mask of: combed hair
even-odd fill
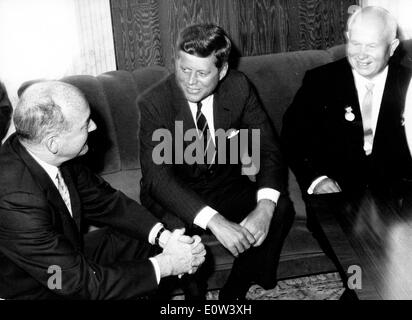
[[[27,98],[24,92],[15,109],[13,119],[16,130],[16,133],[19,139],[28,143],[37,144],[49,135],[55,133],[57,134],[69,130],[70,124],[66,121],[61,108],[53,99],[51,95],[43,95],[37,99]]]
[[[385,23],[385,29],[387,33],[388,39],[390,42],[397,38],[398,25],[396,20],[389,11],[381,7],[375,6],[366,6],[368,7],[361,8],[353,13],[349,18],[347,22],[347,32],[350,33],[352,25],[359,15],[368,14],[373,14],[382,19]]]
[[[187,27],[181,31],[176,45],[177,51],[181,50],[187,53],[195,56],[204,58],[214,54],[216,58],[215,66],[219,69],[222,67],[224,63],[228,61],[231,49],[231,41],[222,28],[213,24],[198,24]]]

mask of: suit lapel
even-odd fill
[[[59,217],[63,225],[65,231],[65,235],[71,240],[73,244],[79,244],[79,238],[78,229],[56,187],[51,179],[41,166],[37,163],[20,143],[16,137],[13,138],[13,146],[16,151],[24,162],[34,178],[39,187],[44,193],[48,201],[55,209],[59,213]],[[71,192],[70,188],[68,192]],[[71,195],[71,201],[72,199],[72,193]]]
[[[192,115],[190,109],[188,102],[185,97],[184,94],[179,86],[176,81],[174,75],[172,75],[173,79],[171,79],[171,87],[172,85],[171,92],[172,96],[171,98],[173,109],[173,114],[171,118],[173,123],[172,126],[173,126],[172,131],[174,131],[174,127],[177,120],[183,122],[183,126],[178,128],[179,131],[175,133],[179,134],[179,137],[184,137],[184,133],[191,129],[197,129]],[[184,142],[185,147],[189,142]]]
[[[341,98],[345,103],[345,107],[351,107],[353,112],[355,116],[355,123],[362,124],[362,119],[358,95],[353,75],[352,70],[347,59],[345,59],[341,72],[337,74],[343,79],[339,83],[339,87],[338,91]]]
[[[213,109],[214,119],[214,124],[215,130],[222,129],[226,130],[229,129],[231,118],[230,106],[228,105],[228,101],[232,101],[224,96],[226,95],[225,90],[219,90],[220,84],[214,95]]]
[[[342,130],[338,129],[342,134],[341,138],[343,139],[350,150],[356,150],[362,154],[363,152],[363,129],[362,118],[357,91],[351,67],[346,58],[341,60],[336,69],[333,70],[331,77],[338,77],[335,81],[331,81],[334,86],[328,95],[333,102],[332,105],[336,105],[338,108],[336,116],[338,120],[338,123],[342,123]],[[353,113],[355,119],[351,120],[348,120],[347,113]]]
[[[389,128],[395,126],[395,128],[401,125],[403,110],[403,99],[398,89],[400,88],[398,75],[395,67],[390,66],[388,71],[388,75],[386,80],[383,94],[381,103],[375,135],[375,141],[378,142],[385,132],[390,132],[394,130],[394,128]]]

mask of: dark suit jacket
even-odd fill
[[[364,188],[366,184],[377,186],[390,186],[403,177],[410,175],[411,160],[407,148],[403,124],[403,111],[407,87],[412,73],[403,67],[394,64],[390,64],[374,138],[372,154],[367,158],[363,149],[363,128],[360,107],[351,67],[346,58],[320,67],[307,72],[293,102],[285,114],[281,136],[290,164],[295,173],[300,184],[305,193],[312,181],[321,175],[325,175],[337,181],[343,190],[349,192],[356,189]],[[346,107],[351,107],[355,116],[354,122],[345,119]]]
[[[160,143],[152,139],[153,134],[159,127],[171,131],[171,150],[175,150],[176,140],[182,139],[183,135],[187,130],[196,128],[188,103],[176,81],[174,74],[170,76],[153,88],[138,101],[141,114],[141,123],[140,140],[141,146],[142,184],[141,201],[150,209],[155,202],[164,209],[179,217],[186,223],[190,225],[201,208],[205,206],[205,195],[210,195],[245,178],[241,173],[240,161],[236,164],[231,165],[229,161],[230,151],[226,153],[226,164],[219,163],[214,165],[211,170],[204,170],[203,165],[199,164],[175,163],[173,154],[173,164],[155,164],[152,158],[153,149]],[[257,187],[268,187],[283,192],[285,188],[285,168],[274,133],[267,116],[258,100],[254,90],[244,74],[232,69],[219,84],[214,93],[214,122],[215,130],[222,129],[226,131],[230,129],[260,129],[260,170],[256,177]],[[183,121],[183,130],[175,130],[176,121]],[[184,149],[192,142],[183,142]],[[225,142],[229,151],[228,138]],[[249,147],[252,139],[249,137]]]
[[[11,115],[12,113],[12,108],[3,84],[0,81],[0,143],[1,145],[1,140],[4,138],[7,133],[9,127]]]
[[[148,259],[140,261],[120,261],[112,265],[101,266],[87,259],[83,253],[81,230],[83,224],[87,221],[102,225],[109,225],[131,237],[146,240],[151,229],[158,221],[144,208],[121,193],[113,189],[103,180],[75,161],[67,162],[61,166],[61,171],[70,192],[73,216],[72,218],[57,189],[47,174],[37,162],[32,158],[13,134],[2,147],[0,155],[0,297],[4,298],[31,299],[63,297],[81,299],[123,299],[137,297],[158,287],[153,266]],[[46,272],[51,265],[59,265],[62,270],[62,289],[50,291],[47,286],[48,279],[51,275]]]

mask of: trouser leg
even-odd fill
[[[108,266],[123,261],[144,260],[154,256],[161,251],[159,248],[151,245],[147,242],[138,240],[121,233],[109,227],[105,227],[88,233],[84,236],[84,253],[87,258],[96,263],[103,266]],[[167,281],[162,280],[158,289],[157,292],[153,292],[141,298],[153,298],[162,288]]]
[[[347,278],[348,280],[347,274],[341,265],[319,221],[318,217],[322,215],[328,215],[333,214],[337,219],[340,215],[347,214],[351,211],[356,211],[360,203],[360,197],[352,197],[348,198],[341,194],[324,194],[326,195],[311,196],[306,199],[307,227],[319,244],[319,245],[328,258],[333,262],[342,280],[345,291],[342,297],[344,299],[356,299],[356,294],[348,287]]]
[[[294,219],[295,213],[292,203],[288,196],[282,195],[279,199],[272,219],[270,223],[268,234],[264,242],[258,247],[252,247],[235,259],[229,278],[222,290],[223,299],[237,296],[242,299],[253,281],[266,289],[275,287],[277,282],[277,269],[284,241],[292,225]],[[256,186],[252,183],[246,183],[243,185],[238,184],[236,187],[229,188],[231,192],[227,192],[218,207],[219,212],[229,220],[239,223],[256,207]]]
[[[277,270],[283,245],[293,223],[295,212],[291,200],[285,196],[281,196],[278,201],[270,226],[268,234],[264,242],[258,247],[253,247],[240,255],[235,261],[232,270],[233,277],[238,278],[243,278],[260,285],[265,289],[269,289],[275,287],[277,283]]]

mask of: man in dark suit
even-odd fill
[[[5,89],[2,83],[0,81],[0,144],[3,139],[6,135],[9,127],[12,110],[12,108]]]
[[[127,299],[148,295],[157,289],[161,278],[168,276],[194,272],[204,260],[205,251],[199,237],[191,237],[183,235],[184,230],[167,231],[150,212],[120,192],[113,189],[103,180],[78,162],[76,158],[86,153],[88,133],[97,128],[91,117],[89,106],[83,94],[76,88],[68,84],[54,81],[34,84],[25,90],[15,110],[14,121],[16,132],[3,144],[0,156],[0,297],[10,299],[55,299],[64,298],[87,299]],[[81,229],[89,222],[102,228],[83,237]],[[149,244],[157,244],[161,249]]]
[[[308,217],[308,225],[315,233],[319,231],[315,217],[317,210],[327,210],[337,212],[359,203],[366,191],[385,199],[399,199],[403,179],[412,177],[411,168],[412,161],[407,147],[403,123],[403,111],[407,87],[411,77],[411,71],[389,60],[400,43],[396,37],[397,27],[396,21],[386,10],[379,7],[366,7],[357,11],[349,18],[347,26],[347,58],[316,68],[307,72],[293,102],[285,114],[281,136],[290,164],[296,175],[306,201]]]
[[[169,226],[186,226],[197,232],[203,229],[208,230],[236,257],[229,279],[220,292],[220,299],[244,299],[251,283],[255,282],[268,289],[276,286],[276,270],[283,242],[292,224],[294,211],[285,189],[285,167],[273,130],[252,86],[242,73],[229,69],[228,62],[231,44],[223,29],[214,25],[195,25],[186,28],[181,32],[176,48],[175,72],[144,95],[138,102],[141,113],[141,124],[142,202]],[[254,164],[244,169],[250,173],[256,174],[256,182],[252,182],[246,175],[242,175],[241,150],[252,150]]]
[[[411,74],[409,70],[396,64],[387,63],[400,42],[396,37],[396,23],[386,10],[376,7],[367,7],[353,14],[348,23],[347,58],[308,71],[304,78],[303,83],[292,104],[285,114],[282,136],[292,166],[303,189],[309,194],[323,194],[343,191],[350,192],[361,190],[368,184],[381,187],[391,187],[407,173],[409,161],[403,126],[403,111],[406,93]],[[364,110],[368,100],[372,100],[371,117]],[[374,88],[370,98],[367,87],[370,83]]]

